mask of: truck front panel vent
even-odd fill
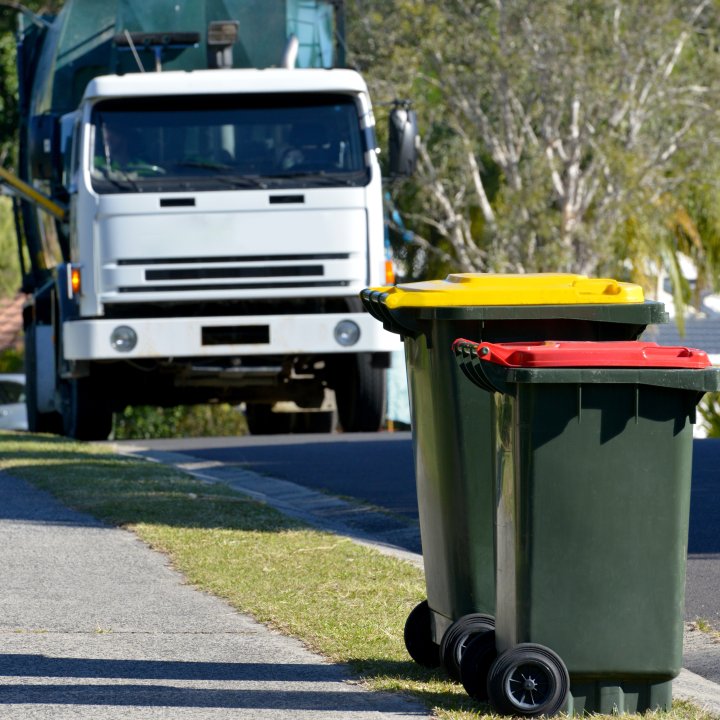
[[[303,204],[305,201],[305,196],[301,194],[296,195],[282,195],[270,196],[269,200],[270,204]]]
[[[282,283],[278,282],[272,283],[238,283],[234,284],[228,283],[209,284],[142,286],[128,286],[118,288],[117,293],[148,293],[181,292],[213,291],[224,290],[292,289],[301,288],[317,288],[346,287],[350,285],[350,281],[301,281],[303,282]]]
[[[194,207],[196,203],[195,202],[195,198],[160,198],[160,207]]]
[[[202,345],[208,346],[217,345],[236,345],[259,344],[269,344],[270,340],[270,335],[269,326],[220,326],[216,327],[202,327]]]
[[[152,270],[146,271],[145,276],[147,281],[168,280],[190,280],[213,279],[246,278],[289,277],[314,276],[324,276],[324,268],[321,264],[314,266],[249,267],[205,268],[195,268]]]
[[[304,261],[349,260],[351,256],[347,253],[322,253],[324,254],[286,255],[225,256],[215,257],[194,257],[158,258],[141,258],[117,259],[117,266],[143,266],[157,264],[168,265],[173,264],[198,265],[251,262],[287,262]]]

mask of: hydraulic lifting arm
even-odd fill
[[[68,210],[67,206],[61,204],[41,193],[25,182],[5,169],[0,166],[0,183],[10,188],[11,192],[25,200],[34,204],[60,221],[65,221]]]

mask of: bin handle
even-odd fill
[[[375,289],[366,287],[359,295],[366,310],[376,319],[382,322],[385,329],[399,335],[403,338],[407,336],[414,339],[424,332],[422,324],[414,319],[407,313],[403,313],[402,310],[394,311],[387,307],[386,300],[390,288]]]
[[[454,341],[452,348],[458,365],[464,374],[475,384],[487,392],[515,395],[515,385],[507,382],[506,377],[508,369],[487,361],[484,356],[489,355],[489,349],[481,344],[460,337]]]

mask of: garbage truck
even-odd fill
[[[373,112],[365,81],[356,71],[345,68],[344,13],[339,0],[68,0],[56,16],[20,12],[17,49],[20,119],[19,158],[15,174],[1,168],[2,180],[14,196],[14,211],[23,277],[28,415],[30,430],[60,433],[79,439],[106,439],[112,431],[113,413],[135,405],[171,406],[221,401],[246,405],[250,432],[274,433],[298,427],[310,431],[330,430],[328,404],[333,397],[343,431],[377,431],[383,418],[385,370],[398,341],[363,311],[358,296],[362,287],[392,283],[392,266],[384,236],[382,190]],[[398,103],[390,115],[390,171],[400,174],[413,167],[416,130],[415,112]]]

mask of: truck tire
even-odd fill
[[[65,436],[79,440],[106,440],[112,431],[113,421],[113,412],[106,400],[102,391],[91,377],[78,378],[61,382],[63,432]]]
[[[383,424],[385,414],[386,370],[380,367],[374,367],[372,363],[372,355],[368,353],[361,353],[347,358],[337,378],[334,388],[340,425],[345,432],[377,432]]]
[[[254,435],[285,434],[319,434],[332,432],[335,424],[335,416],[333,411],[272,412],[272,405],[262,404],[248,404],[246,411],[246,419],[250,433]]]
[[[300,412],[292,413],[291,433],[321,434],[333,432],[335,424],[335,413],[332,411],[317,411],[307,412]]]
[[[36,354],[35,329],[34,325],[29,325],[25,330],[25,355],[26,377],[26,405],[29,432],[43,433],[62,434],[63,430],[62,416],[57,412],[40,412],[37,407],[38,383],[37,375],[38,367]]]
[[[291,413],[274,413],[271,404],[266,404],[248,403],[246,409],[246,418],[249,431],[253,435],[260,435],[283,434],[289,433],[291,429]]]

